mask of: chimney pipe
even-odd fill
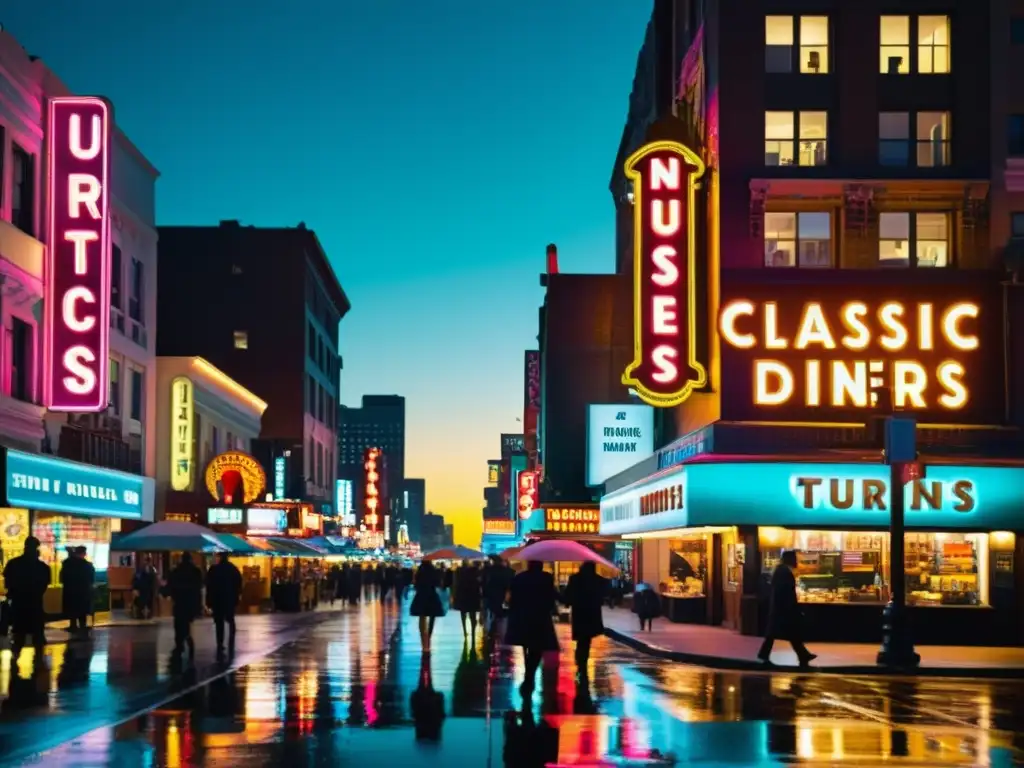
[[[558,259],[558,252],[556,244],[547,244],[546,252],[547,260],[547,274],[559,274]]]

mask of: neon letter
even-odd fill
[[[721,334],[729,344],[737,348],[746,349],[754,347],[756,343],[756,337],[752,334],[743,334],[738,332],[735,327],[736,320],[740,316],[752,316],[754,312],[754,306],[752,302],[744,300],[738,300],[730,303],[721,311],[720,330]]]
[[[679,231],[681,224],[681,200],[670,200],[668,208],[668,220],[666,221],[664,201],[655,199],[652,203],[651,220],[651,227],[655,234],[664,237],[671,237]]]
[[[871,336],[869,330],[863,320],[868,311],[868,307],[862,302],[850,302],[843,306],[841,310],[842,321],[845,326],[853,335],[847,334],[841,340],[845,347],[852,350],[863,350],[869,345]]]
[[[832,361],[832,406],[842,407],[846,405],[848,396],[856,407],[868,407],[868,389],[867,364],[862,361],[855,362],[848,364],[842,361]],[[852,374],[847,365],[852,365],[853,371]]]
[[[760,405],[781,405],[790,399],[794,390],[794,381],[792,373],[784,363],[771,360],[756,360],[755,365],[755,402]],[[773,388],[769,388],[769,377],[774,377],[776,386]]]
[[[880,336],[879,342],[885,348],[891,351],[901,350],[907,343],[909,336],[904,324],[898,319],[904,315],[904,308],[899,302],[886,302],[880,309],[878,314],[880,323],[887,329],[889,335]]]
[[[652,299],[653,326],[652,331],[655,335],[676,335],[679,330],[677,322],[677,297],[656,295]]]
[[[678,255],[675,247],[668,245],[659,245],[652,251],[652,259],[655,269],[652,273],[651,280],[660,287],[670,287],[676,284],[680,276],[679,269],[674,260]]]
[[[908,399],[912,408],[926,408],[924,393],[927,383],[927,375],[923,366],[919,362],[898,360],[893,362],[893,402],[896,407],[905,407]]]
[[[680,190],[681,163],[678,157],[668,158],[667,165],[665,160],[656,157],[652,159],[650,171],[651,177],[651,190],[659,190],[665,188],[672,191]]]
[[[96,298],[94,294],[89,288],[82,286],[75,286],[67,290],[62,301],[62,317],[66,327],[73,332],[82,333],[90,331],[96,325],[96,316],[89,316],[80,320],[76,312],[76,302],[81,301],[92,304],[96,303]]]
[[[65,240],[74,243],[74,272],[78,275],[83,275],[87,273],[87,242],[96,242],[99,238],[99,234],[94,231],[76,230],[70,230],[65,233]]]
[[[922,351],[932,350],[934,346],[933,329],[933,305],[930,303],[921,303],[918,308],[918,314],[919,348]]]
[[[100,182],[93,174],[70,173],[68,177],[68,195],[69,217],[73,219],[80,219],[80,206],[84,204],[92,218],[96,220],[101,219],[101,213],[97,204],[101,195],[101,187]]]
[[[68,391],[76,395],[86,395],[95,390],[97,383],[96,374],[85,364],[96,362],[96,356],[89,348],[82,345],[77,345],[68,349],[63,356],[63,364],[65,368],[71,375],[64,377],[63,382]]]
[[[774,302],[766,302],[764,308],[765,347],[768,349],[786,349],[788,346],[788,339],[778,336],[778,327],[777,304]]]
[[[77,114],[72,114],[69,121],[70,149],[73,156],[80,160],[87,161],[95,158],[100,154],[102,137],[102,122],[100,115],[94,115],[91,122],[90,147],[86,150],[82,148],[82,133],[81,116]]]
[[[973,335],[962,335],[959,329],[959,321],[965,317],[976,319],[979,313],[979,308],[976,304],[964,302],[953,305],[943,316],[942,325],[943,332],[948,342],[953,346],[964,351],[969,351],[977,349],[979,345],[978,337]]]
[[[651,360],[655,368],[652,374],[652,379],[657,382],[663,384],[667,384],[676,381],[679,374],[679,370],[676,361],[678,357],[678,351],[672,347],[667,345],[661,345],[654,349],[651,356]]]
[[[945,361],[938,366],[937,375],[940,385],[947,391],[938,398],[941,405],[946,408],[955,410],[963,407],[967,400],[967,391],[961,381],[966,372],[964,368],[960,363],[953,361]]]
[[[803,316],[801,320],[796,340],[794,345],[796,349],[804,349],[811,343],[817,343],[828,349],[832,349],[836,346],[821,306],[814,301],[805,305]]]

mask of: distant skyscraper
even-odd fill
[[[394,489],[404,489],[405,416],[405,397],[394,395],[363,395],[361,407],[340,407],[339,412],[338,435],[338,477],[354,480],[354,507],[360,520],[364,505],[363,495],[365,490],[361,481],[363,458],[366,449],[376,447],[384,454],[387,474],[386,483],[390,498],[389,509],[384,513],[390,516],[390,530],[396,532],[403,521],[403,507],[404,495]]]
[[[403,485],[401,502],[402,508],[401,515],[408,527],[409,541],[421,543],[423,519],[426,512],[425,497],[425,480],[421,478],[406,478]]]

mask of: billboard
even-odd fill
[[[504,519],[493,519],[489,520],[485,519],[483,522],[483,535],[516,536],[516,521]]]
[[[634,358],[622,375],[623,384],[633,389],[644,402],[657,407],[671,407],[681,404],[695,391],[708,383],[706,370],[697,357],[697,302],[695,212],[698,181],[706,170],[700,157],[684,145],[671,141],[655,141],[644,146],[626,160],[625,173],[634,185]]]
[[[600,526],[600,511],[597,506],[585,507],[566,507],[546,506],[544,510],[544,530],[548,532],[561,533],[574,533],[597,534]]]
[[[262,497],[266,486],[266,476],[262,466],[253,456],[239,451],[229,451],[220,454],[212,459],[207,466],[205,473],[205,484],[211,496],[226,505],[249,504]]]
[[[536,471],[520,471],[517,476],[518,500],[518,514],[520,519],[528,519],[532,514],[538,505],[538,480]]]
[[[107,103],[96,97],[60,97],[49,100],[48,146],[49,170],[48,182],[49,226],[47,246],[43,382],[43,403],[52,411],[77,412],[104,411],[108,405],[111,257],[109,214],[109,192],[111,115]]]
[[[524,434],[501,433],[501,459],[507,459],[514,454],[524,452],[525,448]]]
[[[527,350],[525,354],[524,367],[524,408],[523,415],[524,437],[524,449],[530,458],[531,466],[536,466],[538,445],[537,434],[541,403],[540,354],[539,350]]]
[[[488,477],[487,482],[489,486],[497,486],[500,480],[501,474],[501,460],[490,460],[487,465],[488,469]]]
[[[732,420],[828,421],[861,421],[876,404],[877,389],[890,387],[892,406],[925,423],[997,424],[1004,422],[1004,361],[1002,301],[998,277],[961,270],[844,270],[834,275],[816,274],[813,281],[792,282],[765,273],[782,270],[758,270],[758,274],[724,275],[718,324],[722,354],[722,418]]]
[[[635,404],[622,405],[608,404],[590,404],[587,411],[587,428],[586,481],[588,486],[599,486],[609,478],[625,470],[651,455],[654,450],[654,412],[652,406]]]
[[[194,476],[194,383],[186,376],[178,376],[171,381],[171,452],[170,480],[172,491],[189,491],[192,487]]]

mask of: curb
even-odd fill
[[[738,659],[675,651],[646,643],[618,630],[605,627],[604,633],[610,640],[652,657],[674,662],[716,669],[769,673],[782,672],[787,673],[856,676],[877,676],[898,677],[903,676],[1024,680],[1024,668],[1009,668],[987,667],[974,668],[956,667],[940,667],[890,668],[868,665],[831,666],[825,667],[801,667],[793,665],[777,665],[767,666],[756,660]]]

